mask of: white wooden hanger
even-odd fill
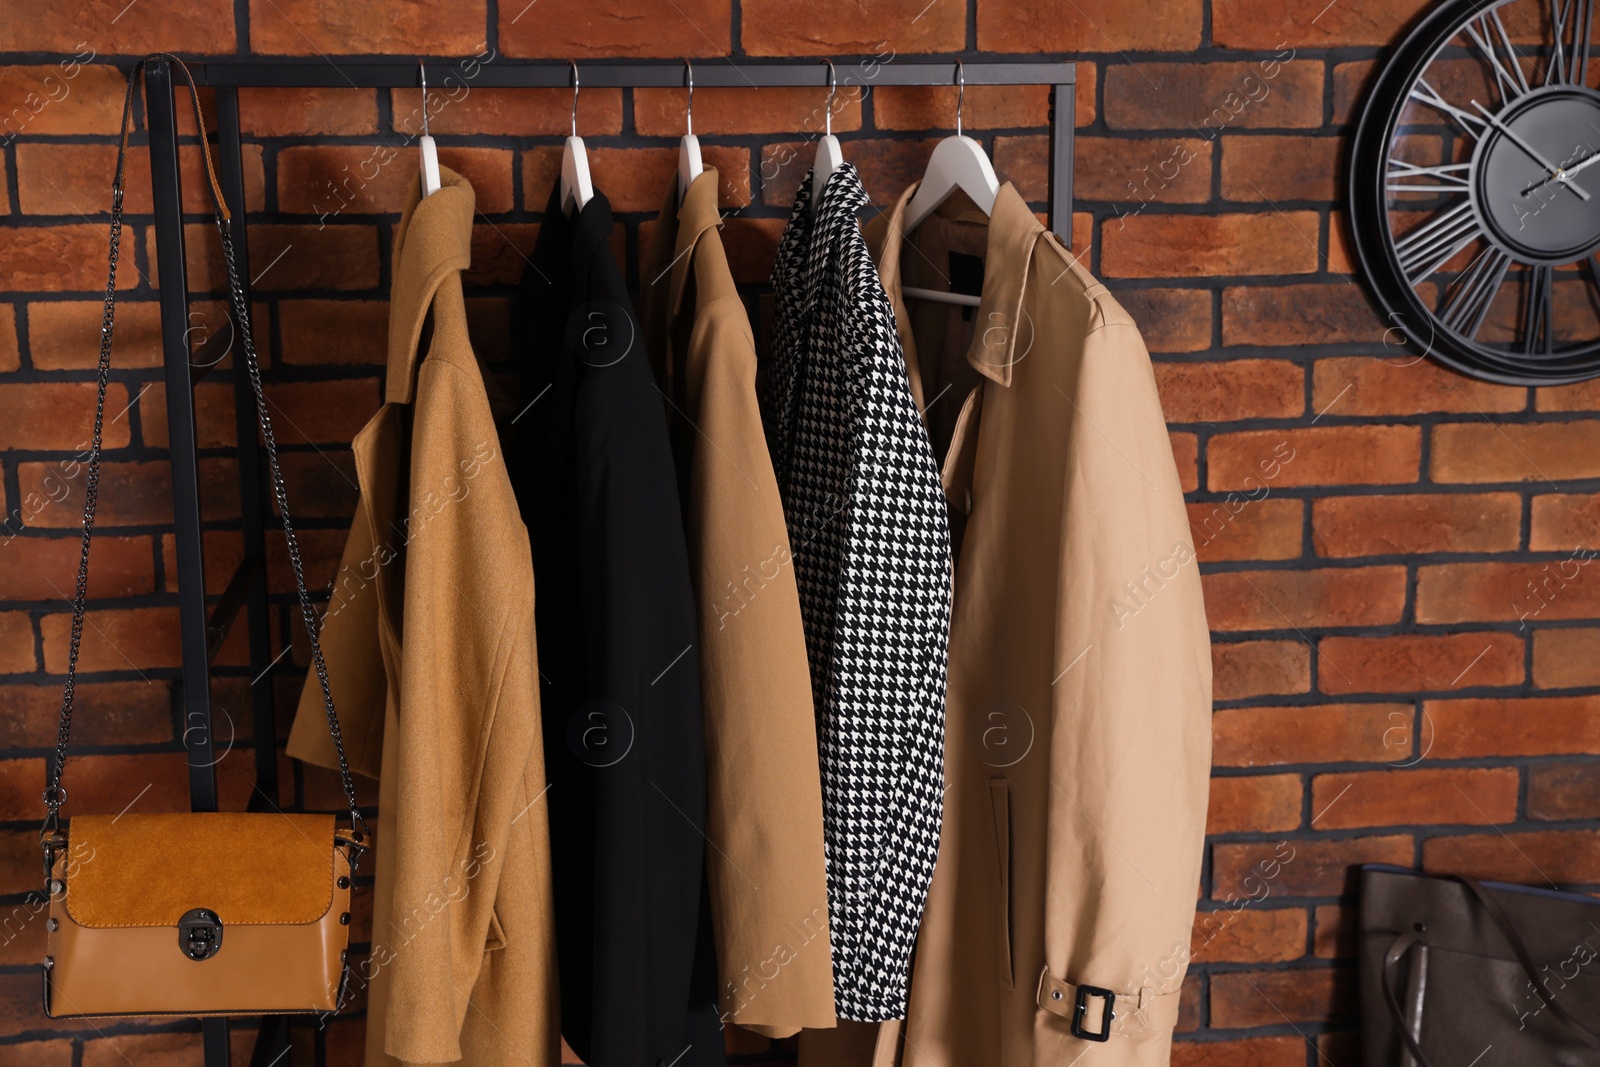
[[[594,196],[584,141],[577,135],[576,114],[580,80],[575,61],[569,61],[572,72],[573,99],[572,104],[571,134],[564,144],[561,169],[560,188],[560,203],[563,213],[571,214],[582,209]]]
[[[811,205],[814,213],[818,205],[825,185],[830,176],[841,167],[844,161],[839,141],[831,132],[831,117],[836,91],[835,68],[831,59],[823,59],[828,66],[828,95],[825,119],[825,132],[818,142],[812,172]]]
[[[956,134],[941,141],[935,148],[919,188],[906,207],[902,225],[902,234],[911,232],[957,190],[964,192],[985,215],[991,215],[1000,185],[989,158],[978,142],[962,134],[962,109],[964,102],[964,75],[959,58],[956,63],[958,98]],[[977,307],[981,304],[980,297],[907,286],[902,288],[903,295],[926,300]]]
[[[685,57],[686,79],[688,93],[686,115],[686,133],[680,143],[678,170],[677,199],[680,207],[691,183],[702,173],[703,167],[699,142],[693,132],[692,119],[693,80],[692,63]]]
[[[435,143],[428,131],[428,106],[427,102],[425,64],[419,58],[419,68],[422,97],[422,134],[419,139],[421,184],[422,197],[426,198],[439,190],[441,186],[440,167]]]

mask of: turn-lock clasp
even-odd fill
[[[197,908],[184,913],[178,924],[180,948],[188,958],[197,961],[207,960],[219,951],[223,933],[222,923],[216,913],[204,908]]]

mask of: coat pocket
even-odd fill
[[[1009,787],[1007,779],[995,778],[989,781],[993,831],[996,853],[998,883],[997,916],[998,941],[997,948],[999,978],[1002,988],[1009,990],[1014,989],[1011,919],[1011,861]]]

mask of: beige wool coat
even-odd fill
[[[946,794],[940,851],[916,950],[906,1021],[805,1035],[801,1061],[808,1065],[867,1063],[928,1067],[1156,1067],[1167,1064],[1188,954],[1202,855],[1210,766],[1210,657],[1198,572],[1178,479],[1147,351],[1131,318],[1005,184],[987,218],[959,193],[906,237],[901,226],[912,189],[868,226],[868,239],[895,310],[912,388],[939,455],[957,543],[946,728]],[[903,287],[980,289],[976,310],[907,298]],[[1103,1044],[1071,1033],[1082,987],[1100,987],[1116,995],[1109,1022],[1103,995],[1083,994],[1082,1032],[1111,1031]]]
[[[723,1020],[772,1036],[789,1036],[803,1027],[833,1027],[835,1016],[816,731],[805,642],[784,514],[761,423],[755,388],[756,354],[749,319],[732,277],[719,233],[718,172],[709,167],[691,183],[680,206],[675,176],[641,255],[643,330],[667,404],[697,598],[707,765],[707,863]]]
[[[460,273],[468,268],[475,194],[465,179],[441,167],[442,188],[423,201],[415,179],[395,237],[385,404],[352,443],[361,495],[320,637],[351,769],[379,780],[372,956],[354,969],[353,981],[367,990],[366,1067],[445,1063],[476,1067],[557,1064],[560,1058],[550,866],[534,628],[534,585],[528,540],[507,473],[478,362],[468,337]],[[287,748],[291,757],[336,767],[317,679],[309,678]]]

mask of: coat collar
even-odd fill
[[[692,251],[707,231],[721,226],[722,220],[718,206],[719,176],[716,168],[708,166],[690,184],[682,202],[673,213],[672,205],[677,195],[677,176],[671,181],[661,217],[664,225],[676,227],[668,295],[668,315],[675,316],[680,312],[689,274],[694,265]]]
[[[390,313],[386,403],[411,403],[414,397],[416,361],[419,338],[437,288],[449,274],[466,270],[470,264],[471,225],[475,207],[475,195],[470,182],[448,168],[440,167],[441,188],[425,200],[421,196],[419,175],[411,181],[406,207],[396,231]]]
[[[1024,355],[1033,342],[1033,326],[1021,308],[1035,244],[1045,229],[1009,181],[1000,187],[989,219],[984,278],[977,322],[988,326],[976,330],[967,354],[969,364],[986,377],[1009,388],[1019,340]],[[878,259],[880,277],[901,323],[910,321],[903,297],[900,259],[905,240],[904,223],[905,209],[920,185],[918,181],[903,192],[887,216],[883,242]],[[907,360],[914,358],[913,350],[907,347]]]

